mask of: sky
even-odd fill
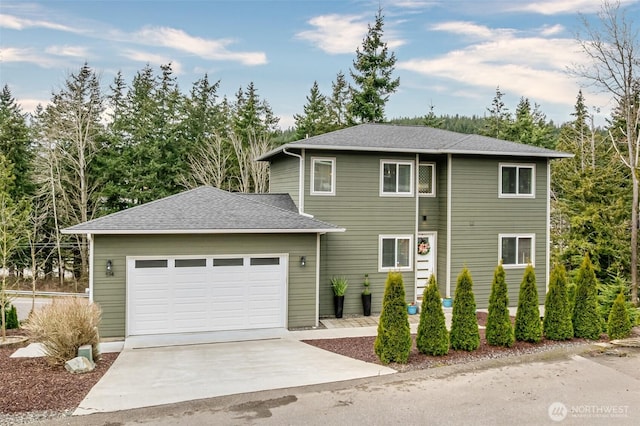
[[[604,120],[612,106],[610,98],[571,75],[567,69],[587,62],[576,41],[576,34],[583,29],[582,19],[595,24],[602,3],[598,0],[282,0],[141,0],[119,1],[80,0],[21,1],[1,0],[0,5],[0,84],[9,88],[24,112],[32,112],[37,104],[47,105],[53,93],[59,91],[70,73],[77,73],[85,62],[99,74],[105,93],[119,70],[129,85],[135,74],[149,64],[160,75],[159,65],[171,63],[182,93],[189,93],[193,83],[207,74],[210,81],[220,81],[218,94],[233,99],[238,90],[253,82],[260,98],[268,102],[284,130],[294,125],[294,114],[300,114],[315,80],[325,95],[331,95],[331,84],[341,70],[348,78],[356,54],[380,6],[384,17],[384,40],[397,59],[394,75],[401,79],[397,93],[391,94],[386,107],[386,118],[424,116],[432,105],[435,114],[485,115],[499,86],[508,109],[513,113],[521,97],[526,97],[558,125],[570,120],[578,91],[582,87],[587,104],[598,120]],[[640,0],[621,0],[628,16],[640,24]]]

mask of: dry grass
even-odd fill
[[[88,344],[92,346],[93,357],[96,361],[99,356],[98,345],[99,341],[98,326],[101,316],[100,308],[95,304],[90,304],[86,300],[78,298],[60,298],[54,300],[52,304],[33,312],[24,326],[32,341],[40,342],[43,346],[46,360],[53,365],[60,365],[77,356],[78,347]]]

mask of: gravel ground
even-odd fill
[[[22,424],[70,415],[116,359],[117,353],[103,354],[94,371],[90,373],[76,375],[69,373],[62,367],[50,367],[43,358],[9,358],[16,348],[8,349],[3,347],[0,351],[0,426]],[[510,348],[491,347],[487,345],[483,329],[480,329],[481,344],[479,349],[473,352],[459,351],[450,351],[448,355],[439,357],[427,356],[419,353],[414,344],[407,364],[390,364],[392,368],[402,372],[425,369],[438,366],[456,364],[542,352],[559,348],[581,345],[586,342],[582,339],[576,339],[560,342],[545,340],[537,344],[517,342]],[[363,361],[381,364],[373,350],[375,337],[364,337],[312,340],[304,341],[311,345]],[[486,313],[478,312],[478,325],[484,325],[486,321]]]

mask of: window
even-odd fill
[[[534,264],[534,248],[535,240],[534,235],[499,235],[499,257],[502,261],[504,266],[525,266],[529,263]]]
[[[206,259],[176,259],[175,262],[175,266],[176,268],[187,267],[205,267],[206,265]]]
[[[534,184],[535,180],[534,171],[534,165],[500,164],[500,197],[534,197]]]
[[[168,263],[169,262],[165,259],[161,260],[135,260],[135,268],[137,269],[148,268],[167,268]]]
[[[411,256],[412,250],[410,250],[411,244],[411,236],[383,236],[385,235],[379,237],[379,246],[380,268],[381,271],[392,270],[404,270],[411,269]]]
[[[238,266],[243,266],[244,262],[244,258],[214,258],[213,261],[213,267]]]
[[[253,256],[250,260],[250,265],[253,266],[277,265],[281,264],[280,263],[280,258],[276,257],[270,258],[253,258]]]
[[[335,195],[335,159],[331,158],[312,158],[311,177],[312,186],[311,191],[311,195]]]
[[[380,195],[396,195],[411,196],[413,193],[412,177],[413,173],[413,162],[405,162],[382,160],[381,163],[381,186]]]
[[[420,163],[418,170],[418,194],[421,196],[435,196],[435,163]]]

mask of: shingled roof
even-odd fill
[[[298,213],[294,203],[287,194],[268,194],[252,195],[232,193],[208,186],[203,186],[70,227],[62,230],[65,234],[169,234],[216,233],[305,233],[344,232],[343,228]]]
[[[275,149],[261,156],[257,160],[266,160],[286,149],[304,149],[338,150],[438,154],[498,155],[503,156],[522,156],[556,158],[571,157],[572,154],[551,150],[539,147],[471,134],[464,134],[423,126],[414,126],[367,123],[289,143]]]

